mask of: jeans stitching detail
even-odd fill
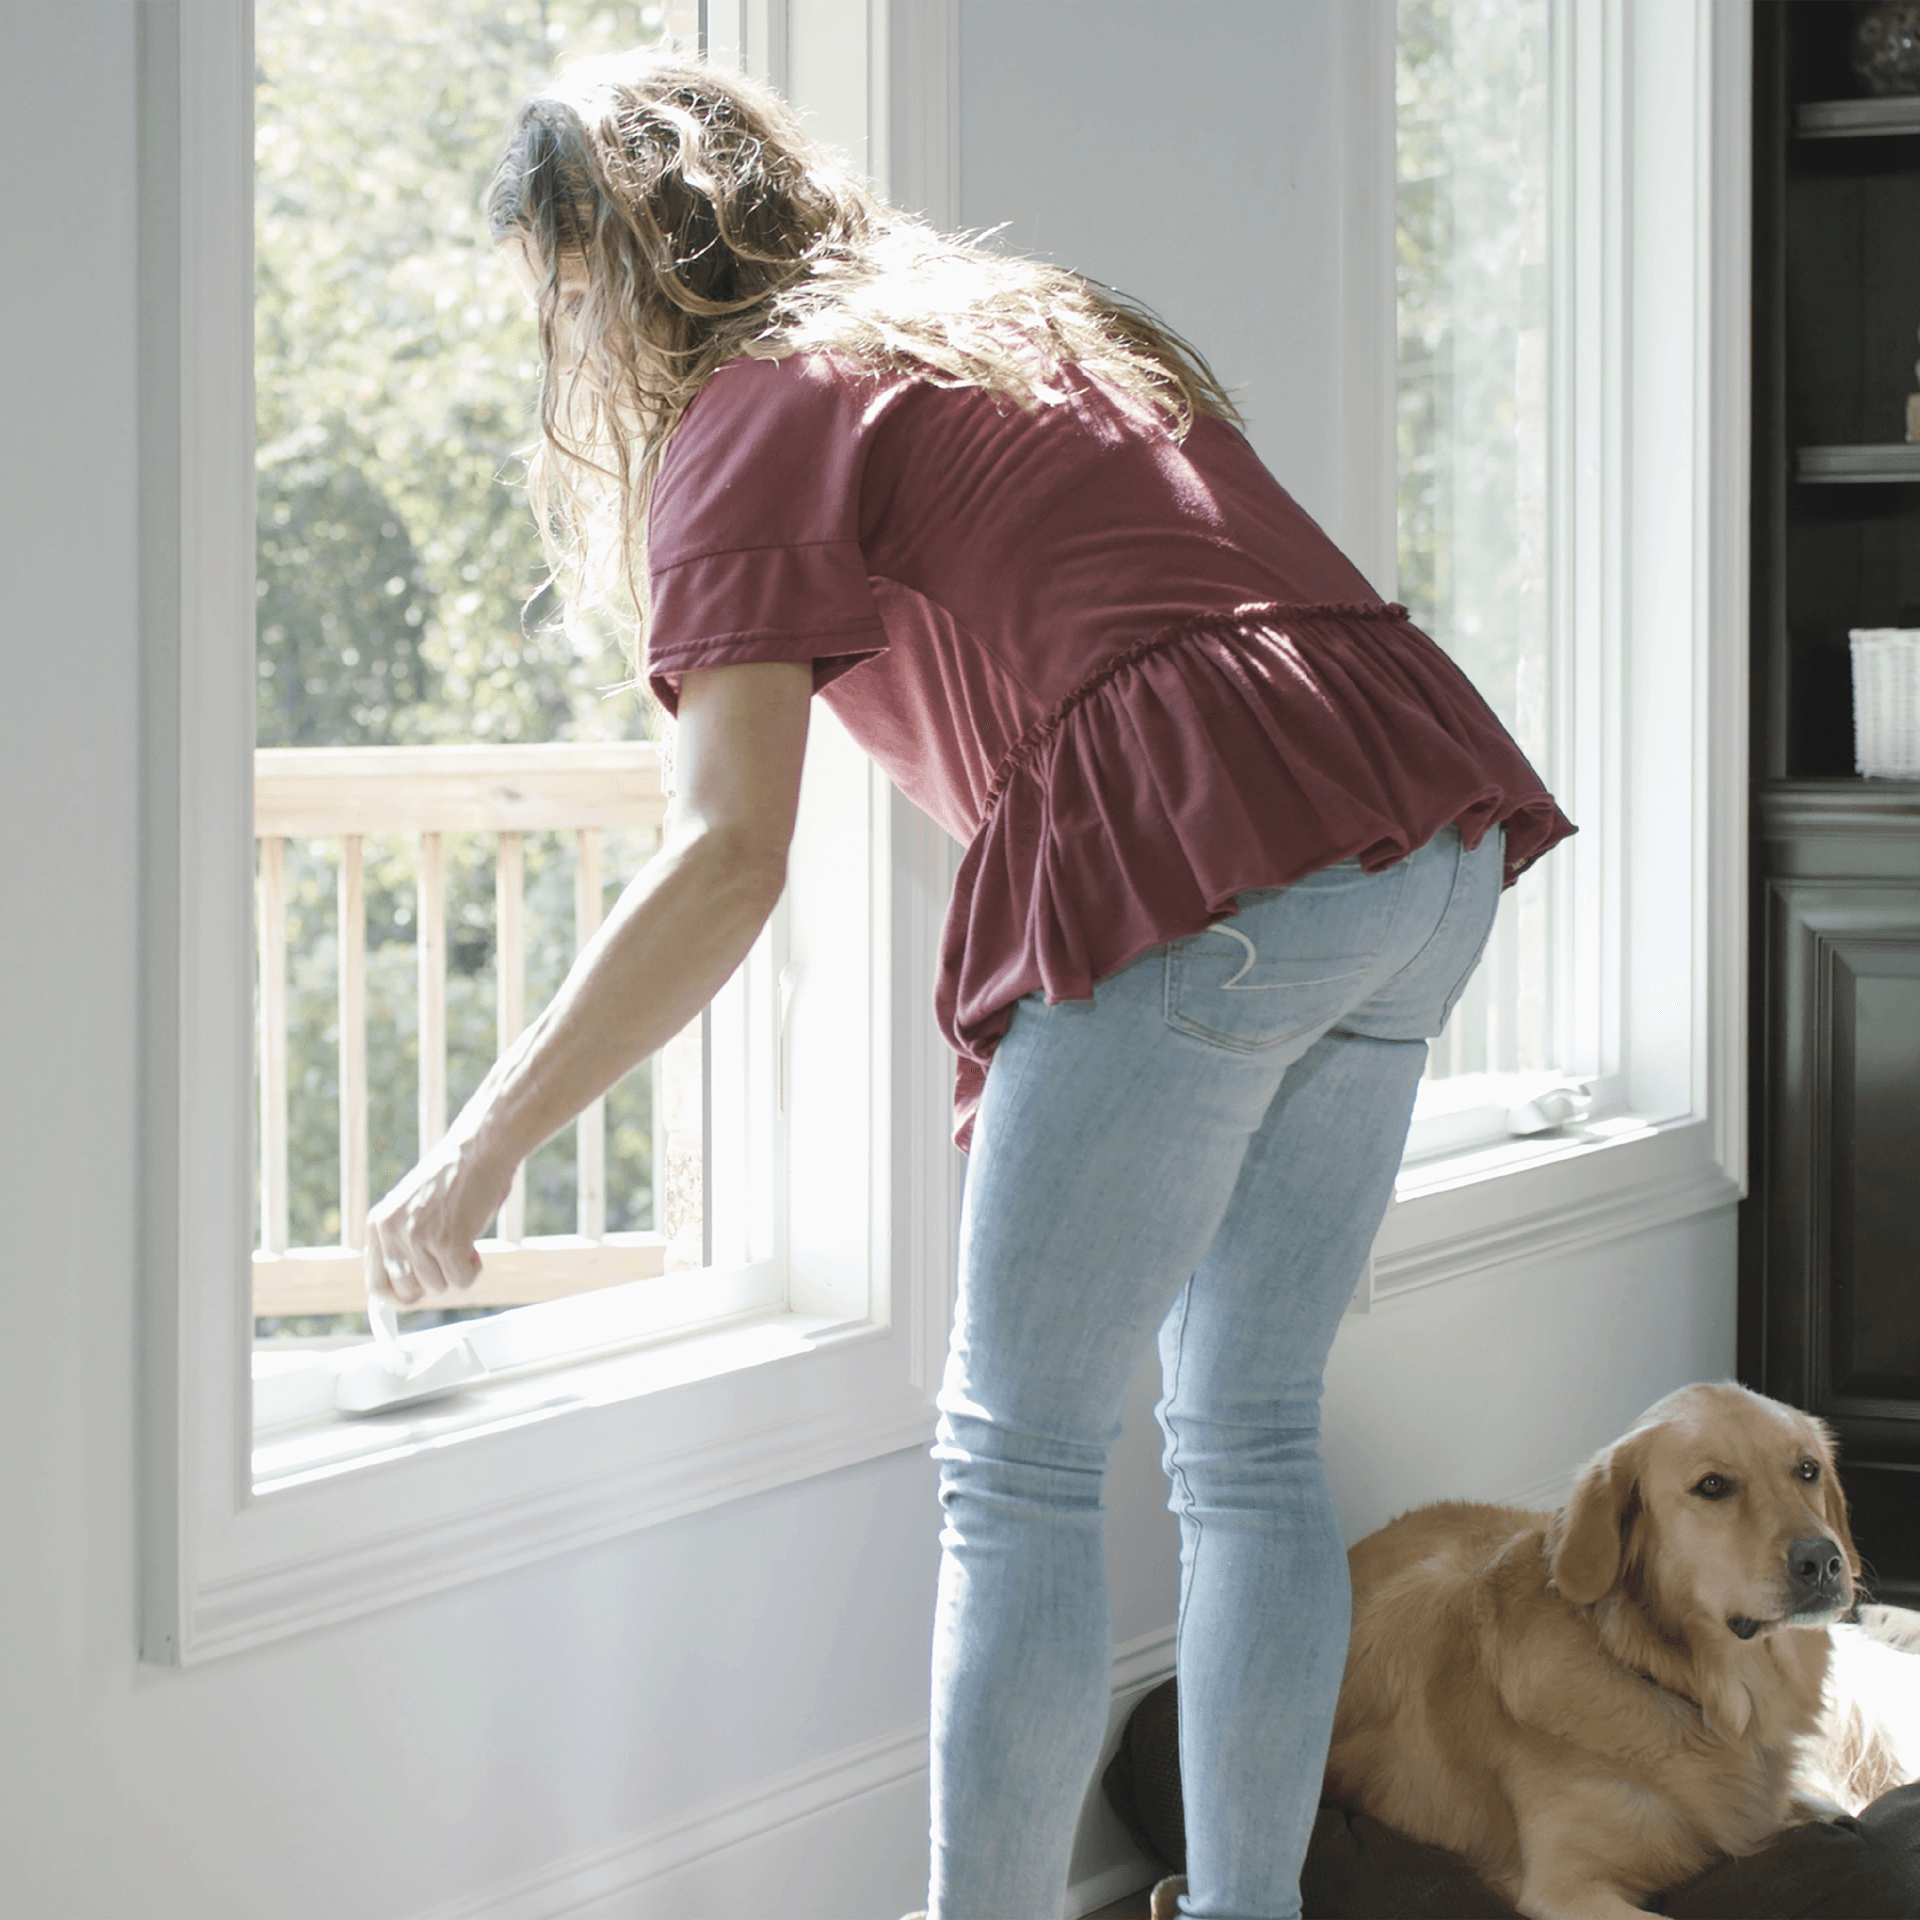
[[[1210,928],[1167,946],[1164,955],[1163,1016],[1167,1027],[1228,1051],[1251,1056],[1282,1047],[1317,1028],[1333,1027],[1350,1007],[1328,1017],[1318,1014],[1279,1033],[1255,1039],[1207,1026],[1203,1021],[1176,1009],[1180,962],[1191,944],[1217,928]],[[1386,932],[1373,950],[1357,958],[1360,964],[1348,971],[1305,980],[1284,982],[1279,989],[1331,986],[1365,977],[1385,947],[1400,910],[1409,861],[1402,861],[1386,871],[1395,877],[1395,893],[1386,913]],[[1266,889],[1270,899],[1291,889]]]

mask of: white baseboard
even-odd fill
[[[1070,1870],[1070,1885],[1065,1910],[1066,1920],[1077,1920],[1154,1881],[1165,1870],[1158,1861],[1140,1852],[1106,1802],[1099,1783],[1130,1714],[1143,1696],[1172,1675],[1174,1668],[1174,1630],[1170,1625],[1116,1648],[1109,1726],[1076,1837]]]
[[[627,1837],[438,1905],[414,1920],[741,1920],[894,1920],[925,1900],[927,1729],[920,1723],[830,1755],[648,1826]],[[1074,1920],[1152,1881],[1158,1866],[1137,1852],[1106,1806],[1097,1784],[1128,1714],[1141,1696],[1173,1671],[1173,1632],[1167,1627],[1116,1649],[1111,1725],[1076,1842],[1066,1916]]]
[[[673,1914],[676,1920],[797,1920],[817,1912],[826,1920],[854,1920],[846,1903],[835,1904],[828,1885],[806,1888],[806,1876],[820,1871],[823,1854],[807,1841],[812,1825],[871,1800],[885,1801],[910,1786],[921,1809],[916,1837],[924,1880],[924,1814],[927,1732],[921,1724],[860,1744],[658,1822],[609,1845],[578,1854],[432,1909],[416,1920],[552,1920]],[[747,1893],[737,1871],[702,1875],[700,1869],[742,1849],[755,1853],[773,1835],[789,1836],[798,1859],[776,1902],[763,1908],[712,1903],[705,1892],[726,1903]],[[899,1920],[897,1907],[885,1920]],[[762,1877],[749,1869],[748,1882]]]
[[[1493,1504],[1535,1511],[1553,1510],[1563,1505],[1570,1497],[1578,1468],[1568,1468],[1518,1490],[1498,1495]]]

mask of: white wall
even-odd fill
[[[1341,308],[1354,269],[1345,197],[1356,158],[1346,122],[1355,35],[1370,8],[1326,0],[1104,0],[1094,9],[1072,0],[964,0],[961,10],[960,223],[969,228],[1006,228],[1003,245],[1047,256],[1144,300],[1207,357],[1246,415],[1253,444],[1283,483],[1345,545],[1356,533],[1342,526],[1344,485],[1358,448],[1345,417],[1359,399],[1344,349],[1357,317]]]
[[[0,1381],[0,1912],[26,1920],[305,1920],[418,1915],[713,1915],[745,1920],[884,1920],[919,1902],[923,1852],[917,1743],[936,1545],[932,1467],[911,1452],[187,1673],[140,1667],[135,1652],[134,1026],[137,839],[134,428],[134,6],[130,0],[0,5],[0,324],[10,444],[0,471],[0,807],[11,828],[0,936],[0,1202],[9,1314]],[[969,4],[962,10],[964,218],[1024,222],[1019,233],[1154,300],[1244,385],[1264,451],[1307,500],[1338,456],[1314,363],[1330,346],[1312,117],[1332,111],[1313,65],[1331,5],[1102,7],[1102,31],[1067,62],[1064,18],[1093,8]],[[1328,1457],[1353,1526],[1428,1494],[1507,1496],[1541,1488],[1669,1384],[1732,1367],[1733,1227],[1723,1214],[1544,1270],[1516,1267],[1403,1300],[1345,1328],[1330,1380]],[[1112,1480],[1116,1637],[1139,1641],[1172,1619],[1172,1556],[1143,1378]],[[1146,217],[1094,189],[1102,178],[1160,175],[1127,105],[1150,89],[1187,123],[1162,153],[1211,139],[1239,156],[1218,194],[1196,200],[1165,183]],[[1255,300],[1189,276],[1223,247],[1209,225],[1289,234]],[[1231,16],[1265,36],[1184,91],[1171,73]],[[1047,110],[1009,114],[1044,85]]]

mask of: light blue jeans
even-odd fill
[[[1425,1054],[1485,946],[1501,886],[1500,835],[1468,853],[1451,827],[1401,864],[1373,875],[1343,863],[1281,890],[1242,895],[1237,915],[1101,980],[1090,1002],[1021,1001],[991,1068],[978,1117],[963,1215],[960,1295],[939,1406],[943,1551],[934,1637],[931,1920],[1054,1920],[1062,1911],[1072,1834],[1107,1725],[1112,1656],[1103,1547],[1103,1477],[1134,1363],[1157,1325],[1164,1392],[1157,1409],[1182,1544],[1176,1656],[1190,1889],[1181,1911],[1210,1920],[1293,1920],[1344,1659],[1350,1603],[1342,1538],[1318,1450],[1323,1364],[1390,1195]]]

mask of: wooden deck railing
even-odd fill
[[[415,838],[419,1141],[439,1140],[448,1123],[445,833],[472,832],[495,835],[495,976],[497,1045],[506,1048],[525,1025],[524,834],[539,831],[571,832],[576,839],[575,951],[591,938],[601,921],[603,832],[658,829],[665,811],[657,747],[640,742],[600,745],[260,750],[255,757],[255,829],[258,842],[259,1034],[261,1246],[254,1257],[254,1312],[259,1315],[328,1315],[357,1311],[364,1303],[359,1259],[370,1202],[363,841],[369,834],[405,834]],[[698,1168],[702,1104],[700,1030],[696,1022],[654,1061],[656,1232],[607,1235],[605,1103],[596,1101],[576,1124],[576,1232],[527,1238],[524,1170],[500,1212],[498,1241],[483,1244],[485,1271],[464,1305],[526,1304],[698,1263],[701,1232]],[[338,842],[338,1035],[340,1246],[290,1248],[286,845],[291,838]]]

